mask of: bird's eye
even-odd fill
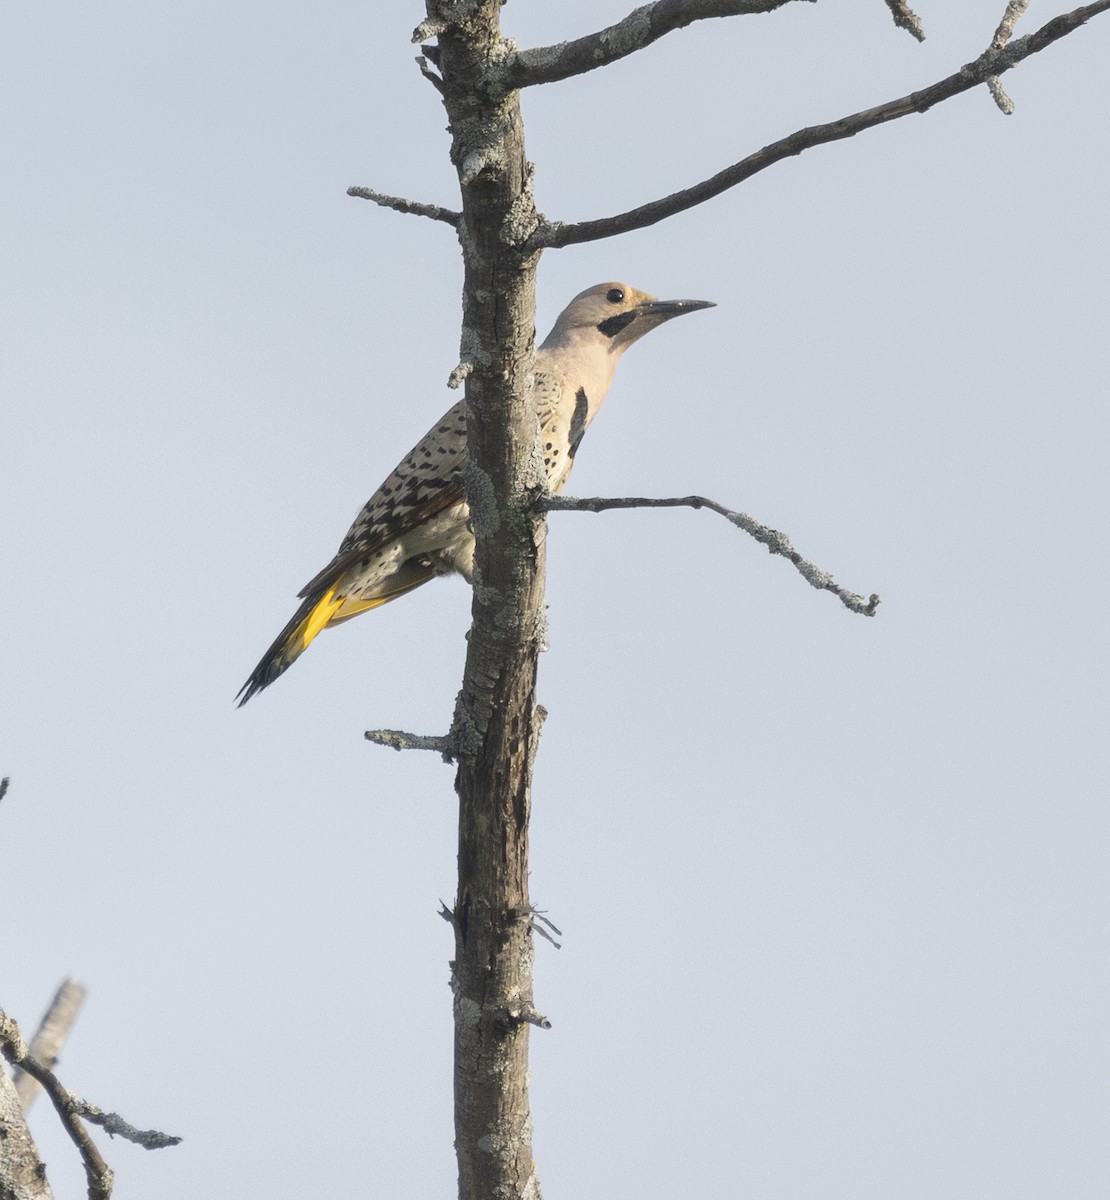
[[[619,288],[612,288],[607,292],[606,299],[611,303],[616,304],[622,302],[625,298],[625,293],[623,289]]]

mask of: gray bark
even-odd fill
[[[45,1171],[27,1127],[23,1110],[13,1082],[4,1069],[0,1065],[0,1200],[53,1200],[53,1195],[45,1175]]]
[[[461,363],[454,377],[466,380],[468,465],[465,483],[477,545],[472,627],[452,738],[459,761],[456,783],[460,803],[458,892],[451,916],[457,942],[453,976],[455,1024],[454,1068],[457,1151],[461,1200],[538,1196],[527,1088],[528,1029],[532,1010],[532,944],[527,872],[531,769],[539,733],[535,699],[536,664],[542,637],[545,523],[534,507],[535,479],[530,467],[538,422],[529,386],[534,354],[535,251],[519,250],[536,225],[517,94],[497,87],[495,68],[504,56],[497,0],[459,6],[429,0],[427,29],[436,30],[443,94],[463,202],[459,233],[465,269]]]

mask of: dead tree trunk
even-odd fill
[[[465,483],[477,545],[472,628],[452,738],[460,759],[456,783],[460,803],[458,892],[452,915],[456,938],[454,1074],[456,1141],[462,1200],[537,1194],[527,1089],[528,1028],[532,1016],[532,939],[527,873],[527,844],[532,764],[539,732],[535,695],[536,663],[542,636],[545,523],[534,509],[534,473],[530,468],[538,425],[529,383],[534,353],[535,252],[516,248],[536,227],[517,93],[495,87],[491,68],[505,55],[499,27],[499,0],[481,0],[460,17],[458,8],[430,0],[424,35],[438,35],[437,62],[463,200],[459,232],[465,267],[460,376],[466,380],[468,461]]]

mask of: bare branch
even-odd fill
[[[0,1051],[9,1062],[35,1078],[42,1086],[51,1100],[67,1133],[78,1148],[85,1168],[89,1200],[109,1200],[113,1183],[113,1175],[73,1109],[74,1097],[49,1070],[33,1060],[15,1021],[0,1010]]]
[[[352,197],[367,199],[381,206],[403,213],[422,216],[457,227],[462,218],[461,213],[438,206],[378,192],[368,187],[351,186],[347,190],[347,194]]]
[[[905,0],[886,0],[887,5],[891,12],[895,25],[906,30],[921,43],[926,39],[923,25],[920,19],[909,7]]]
[[[442,754],[446,762],[453,762],[456,756],[456,751],[453,740],[446,736],[422,735],[413,734],[398,730],[381,729],[365,731],[365,740],[398,751],[409,749],[430,750]]]
[[[53,1072],[33,1057],[23,1038],[15,1021],[0,1010],[0,1052],[11,1064],[36,1080],[49,1097],[67,1133],[80,1152],[85,1169],[89,1200],[109,1200],[113,1184],[113,1174],[89,1136],[81,1120],[82,1116],[104,1126],[111,1136],[119,1135],[148,1148],[157,1148],[178,1144],[182,1139],[153,1131],[139,1131],[115,1114],[108,1114],[76,1097],[61,1083]]]
[[[531,249],[556,248],[613,236],[650,225],[709,200],[780,161],[818,145],[849,138],[862,131],[915,113],[924,113],[938,103],[983,84],[1082,26],[1091,18],[1110,9],[1110,0],[1098,0],[1055,18],[1034,33],[1000,48],[991,46],[984,54],[952,75],[923,90],[830,123],[803,129],[767,146],[697,185],[615,216],[572,224],[543,222],[525,245]]]
[[[68,977],[59,987],[35,1034],[29,1049],[30,1056],[48,1069],[53,1069],[58,1060],[62,1048],[86,995],[86,988],[74,979]],[[28,1111],[41,1089],[38,1081],[18,1067],[14,1074],[14,1081],[24,1112]]]
[[[555,82],[605,66],[644,48],[665,35],[699,20],[770,12],[784,6],[793,0],[656,0],[635,10],[619,22],[598,32],[552,46],[526,49],[507,56],[500,70],[499,81],[504,87],[512,89]]]
[[[874,616],[881,598],[874,593],[867,600],[842,588],[834,582],[830,574],[803,557],[795,550],[787,536],[758,522],[746,514],[737,512],[702,496],[663,498],[622,497],[618,498],[586,498],[546,495],[537,500],[537,507],[545,511],[579,511],[598,512],[614,509],[675,507],[706,508],[719,514],[766,546],[770,553],[788,558],[810,585],[819,590],[826,590],[836,595],[849,610],[868,617]]]

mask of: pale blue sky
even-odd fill
[[[632,349],[578,458],[572,492],[709,495],[781,529],[847,588],[884,597],[874,621],[852,615],[714,515],[687,511],[553,516],[549,541],[550,650],[541,664],[540,698],[550,711],[537,768],[531,888],[566,942],[537,948],[537,1004],[555,1026],[532,1039],[539,1178],[550,1197],[751,1196],[766,1200],[1103,1200],[1110,1167],[1110,824],[1107,802],[1107,141],[1105,16],[1006,76],[1018,112],[1005,119],[983,92],[783,164],[697,211],[623,239],[546,254],[540,267],[540,334],[577,290],[613,277],[660,295],[714,299],[720,307],[668,326]],[[440,582],[326,635],[272,688],[237,712],[233,696],[378,482],[454,397],[444,383],[457,358],[460,264],[451,230],[345,197],[351,183],[454,204],[442,107],[411,61],[420,5],[45,3],[8,12],[3,43],[3,551],[0,768],[13,782],[0,810],[0,1002],[30,1028],[62,976],[75,973],[90,990],[61,1073],[92,1101],[187,1139],[157,1156],[102,1138],[121,1199],[451,1195],[449,930],[435,912],[454,893],[453,773],[431,756],[393,754],[361,740],[370,726],[444,732],[461,676],[469,595],[461,581]],[[527,94],[523,105],[540,209],[567,221],[608,214],[688,184],[780,136],[923,87],[974,57],[990,40],[1003,0],[920,1],[926,45],[893,28],[882,0],[853,0],[694,26],[603,72]],[[513,0],[504,23],[523,45],[559,40],[617,19],[625,3]],[[77,1157],[41,1104],[33,1121],[59,1195],[81,1194]],[[1019,33],[1071,6],[1035,1]]]

